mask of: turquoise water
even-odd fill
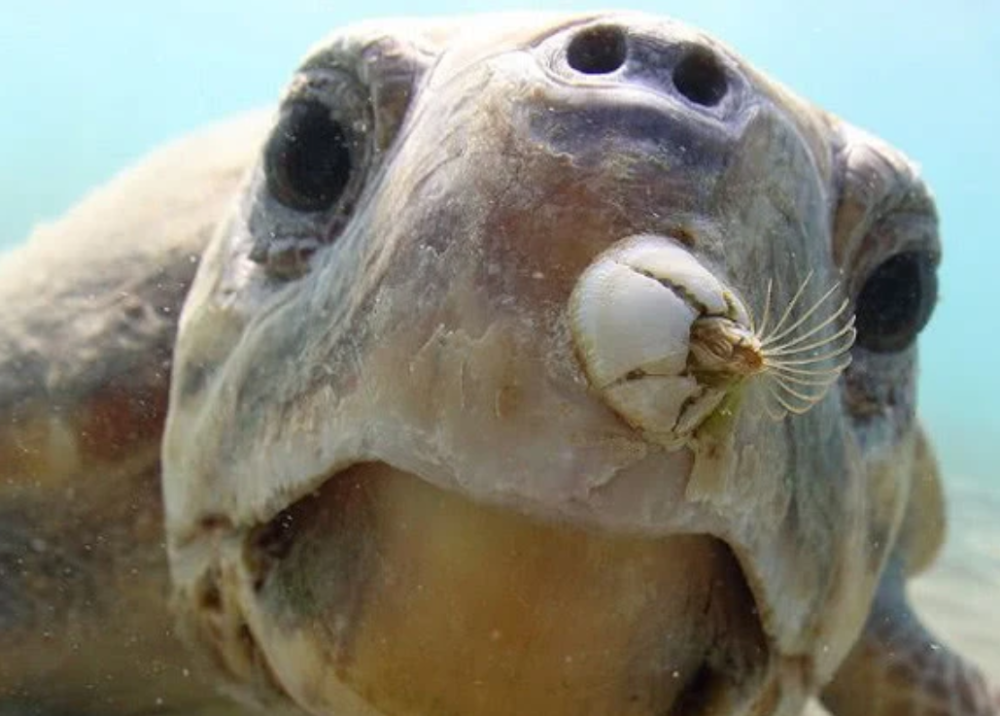
[[[840,0],[818,3],[691,0],[671,3],[633,2],[631,8],[674,15],[711,31],[794,90],[897,145],[919,161],[939,200],[946,249],[940,309],[923,339],[922,409],[950,476],[1000,492],[995,465],[1000,463],[1000,389],[995,373],[1000,360],[1000,234],[996,214],[1000,206],[1000,4],[994,0],[954,0],[948,3],[902,3],[897,0]],[[269,3],[216,1],[206,10],[201,0],[148,4],[100,1],[47,0],[31,4],[0,1],[0,248],[20,242],[35,222],[57,216],[88,189],[162,141],[237,110],[270,103],[299,57],[330,28],[364,17],[415,13],[412,5],[384,0],[354,4],[292,0]],[[436,1],[418,13],[437,14],[532,7],[524,3]],[[553,1],[546,9],[583,9],[582,5]]]

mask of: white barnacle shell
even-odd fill
[[[672,376],[684,371],[687,361],[690,326],[699,313],[669,288],[629,266],[616,261],[614,257],[604,257],[584,273],[573,294],[570,313],[579,349],[592,384],[599,389],[608,388],[640,370],[643,374]]]
[[[681,244],[661,236],[637,236],[621,241],[596,259],[582,274],[570,299],[569,318],[576,346],[589,381],[625,420],[667,446],[682,445],[725,396],[725,387],[703,385],[690,371],[691,327],[701,316],[720,316],[749,330],[750,318],[742,302]]]
[[[650,236],[638,236],[626,240],[619,245],[614,260],[671,287],[676,292],[680,293],[704,315],[726,316],[745,326],[750,326],[750,317],[742,302],[729,290],[681,244],[669,238]]]
[[[590,383],[622,418],[668,448],[684,445],[721,404],[727,392],[754,377],[756,402],[774,419],[803,414],[821,401],[849,363],[856,332],[847,297],[838,301],[839,283],[808,304],[803,301],[812,276],[810,271],[783,309],[772,313],[770,281],[761,322],[755,321],[739,298],[682,245],[666,237],[641,235],[623,240],[599,256],[582,274],[570,299],[569,318],[576,347]]]

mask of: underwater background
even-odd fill
[[[627,8],[674,16],[709,31],[797,93],[892,143],[917,161],[937,198],[945,252],[939,308],[921,340],[920,409],[943,463],[952,510],[952,537],[937,579],[920,588],[926,602],[957,613],[955,592],[987,586],[984,609],[955,617],[981,657],[1000,664],[1000,618],[989,604],[1000,604],[1000,229],[1000,1],[956,0],[947,3],[882,0],[841,0],[807,3],[796,0],[690,0],[670,2],[633,1]],[[556,1],[544,4],[442,0],[413,4],[395,0],[368,0],[362,3],[309,0],[130,3],[107,0],[38,0],[32,3],[0,0],[0,252],[24,240],[35,223],[56,218],[87,192],[160,143],[232,113],[272,103],[301,56],[329,30],[351,21],[389,15],[434,15],[514,9],[579,10],[596,6]]]

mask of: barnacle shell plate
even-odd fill
[[[749,314],[741,301],[682,245],[667,237],[643,235],[624,239],[599,256],[582,274],[570,298],[569,317],[576,348],[591,385],[601,393],[610,406],[628,422],[669,447],[682,446],[722,400],[726,389],[702,384],[688,370],[691,326],[701,316],[723,316],[750,328]]]

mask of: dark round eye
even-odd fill
[[[331,116],[329,108],[317,101],[299,101],[287,107],[265,150],[264,163],[268,188],[276,199],[288,207],[303,211],[320,211],[330,208],[343,193],[351,176],[352,158],[348,135],[343,126]]]
[[[865,282],[857,301],[856,318],[857,344],[867,349],[878,352],[892,352],[901,350],[911,344],[930,318],[937,296],[936,261],[928,252],[908,252],[894,256],[878,266]]]

